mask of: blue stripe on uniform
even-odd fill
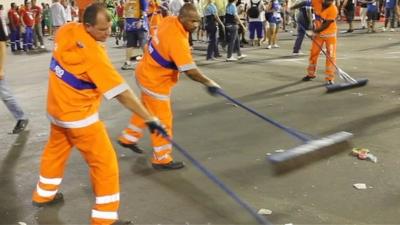
[[[77,78],[72,74],[64,69],[53,57],[51,60],[50,66],[50,70],[54,72],[56,76],[62,80],[70,86],[78,90],[92,89],[96,89],[97,88],[95,84],[90,82],[85,81]]]
[[[150,54],[153,59],[154,60],[160,65],[165,68],[169,69],[178,70],[178,69],[175,63],[167,60],[162,57],[157,51],[152,44],[151,38],[148,43],[148,50]]]

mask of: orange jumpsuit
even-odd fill
[[[42,155],[40,169],[40,177],[33,195],[33,201],[40,203],[51,201],[57,192],[62,180],[66,163],[73,147],[78,148],[88,165],[95,196],[95,201],[91,215],[91,224],[102,225],[111,224],[118,219],[119,195],[119,173],[116,155],[108,136],[104,125],[99,119],[98,112],[102,97],[110,99],[130,88],[114,68],[109,59],[103,46],[95,41],[85,30],[83,25],[79,23],[70,23],[61,27],[56,35],[55,46],[50,66],[47,105],[47,111],[51,126],[50,136]]]
[[[156,31],[158,26],[160,23],[162,19],[161,11],[160,8],[159,4],[157,0],[150,0],[147,14],[150,27],[149,34],[150,32],[150,37],[152,37]]]
[[[325,70],[326,75],[325,80],[334,80],[336,71],[334,66],[331,62],[336,63],[336,53],[337,39],[336,35],[337,31],[336,18],[338,14],[337,7],[333,4],[324,10],[322,7],[322,2],[319,0],[312,1],[314,11],[316,16],[316,20],[314,23],[315,28],[321,26],[323,20],[334,20],[327,28],[318,34],[313,37],[313,40],[309,60],[309,65],[307,69],[308,76],[315,77],[316,68],[321,49],[319,49],[325,45],[327,54],[332,60],[326,59]]]
[[[136,69],[136,77],[137,83],[141,90],[141,99],[143,103],[150,112],[161,120],[166,127],[168,133],[172,138],[172,113],[170,99],[171,92],[173,87],[177,82],[179,77],[179,73],[185,71],[196,68],[195,64],[193,61],[188,42],[188,33],[175,16],[164,18],[158,28],[157,34],[153,36],[145,48],[143,59],[141,60]],[[152,134],[151,136],[153,148],[152,164],[165,164],[172,161],[172,147],[169,142],[159,136]],[[124,130],[119,138],[120,141],[126,144],[136,143],[142,136],[142,132],[145,125],[142,119],[135,115],[132,115],[129,126]]]

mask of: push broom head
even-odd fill
[[[279,153],[275,153],[269,156],[268,155],[268,160],[273,163],[277,164],[285,162],[307,154],[313,152],[321,150],[333,145],[335,145],[346,141],[351,138],[353,134],[348,132],[342,131],[322,138],[308,141],[301,145],[285,151]]]
[[[327,90],[328,93],[349,89],[357,87],[360,87],[366,85],[368,81],[368,79],[356,79],[355,82],[347,82],[335,84],[329,85],[326,86]]]

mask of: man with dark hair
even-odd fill
[[[6,47],[7,34],[7,30],[1,18],[0,19],[0,97],[14,117],[17,121],[12,133],[15,134],[19,133],[25,129],[28,123],[28,119],[27,119],[25,114],[12,94],[6,83],[4,75],[4,63]]]
[[[145,48],[144,57],[140,62],[135,72],[137,83],[141,90],[141,100],[162,122],[166,127],[168,134],[172,137],[172,128],[173,118],[170,97],[173,87],[178,81],[180,72],[184,73],[191,79],[205,85],[212,94],[219,88],[218,84],[201,73],[194,62],[192,57],[188,40],[188,33],[195,31],[198,27],[200,22],[200,17],[194,5],[190,3],[186,3],[181,9],[178,17],[172,16],[164,18],[158,28],[157,32],[148,43]],[[151,137],[153,148],[152,166],[156,169],[161,170],[170,170],[184,168],[183,162],[177,161],[173,161],[172,155],[172,146],[168,141],[153,134]],[[136,144],[143,135],[142,130],[145,124],[143,120],[134,114],[131,118],[129,125],[122,133],[119,139],[119,144],[135,152],[140,153],[144,152]]]
[[[27,52],[33,49],[33,29],[35,24],[35,20],[34,15],[31,8],[31,3],[29,0],[25,0],[24,7],[21,12],[21,28],[23,31],[23,50]]]
[[[86,8],[83,18],[83,24],[72,22],[61,27],[58,31],[55,38],[55,47],[51,61],[50,70],[47,106],[48,117],[51,123],[50,137],[42,155],[39,181],[33,194],[33,205],[40,207],[62,202],[64,197],[58,190],[62,180],[65,165],[73,147],[77,148],[82,154],[88,164],[95,197],[95,202],[91,215],[91,225],[130,224],[132,222],[118,220],[118,211],[120,197],[119,188],[119,175],[117,157],[108,136],[104,125],[99,119],[98,110],[103,96],[107,99],[116,98],[120,103],[143,119],[151,132],[167,133],[158,120],[147,111],[112,65],[106,53],[103,45],[97,42],[105,42],[110,34],[111,18],[103,4],[95,3]]]
[[[15,53],[20,50],[22,50],[20,40],[20,18],[19,14],[17,10],[17,5],[13,2],[12,4],[11,2],[11,7],[9,11],[8,12],[9,25],[10,31],[10,38],[11,50],[14,54]]]

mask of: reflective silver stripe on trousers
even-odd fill
[[[53,191],[48,191],[43,189],[38,186],[40,185],[37,185],[36,188],[36,190],[39,196],[40,195],[42,197],[49,197],[53,196],[57,193],[58,189],[57,189]]]
[[[136,143],[138,140],[139,139],[134,136],[127,134],[126,131],[123,131],[122,137],[131,142],[132,142]]]
[[[172,147],[172,145],[170,144],[166,144],[166,145],[155,147],[153,147],[153,149],[155,152],[159,152],[165,150],[173,148]]]
[[[142,129],[132,124],[129,124],[128,129],[129,129],[135,132],[142,133]]]
[[[108,195],[96,197],[96,204],[105,204],[113,202],[116,202],[120,200],[120,193],[115,193],[117,194],[109,195]]]
[[[40,176],[39,179],[40,182],[44,184],[59,185],[60,185],[60,184],[62,180],[62,178],[47,178]]]
[[[138,80],[136,78],[136,83],[137,85],[141,90],[142,91],[146,94],[159,100],[165,101],[169,101],[170,100],[170,96],[168,95],[164,95],[156,93],[147,89],[139,84]]]
[[[47,114],[47,116],[51,123],[60,127],[67,128],[79,128],[86,127],[98,121],[99,121],[99,117],[98,113],[96,113],[84,119],[76,121],[62,121],[55,118],[49,114]]]
[[[118,213],[114,211],[100,211],[92,209],[92,218],[109,219],[113,219],[117,220],[118,218]]]

